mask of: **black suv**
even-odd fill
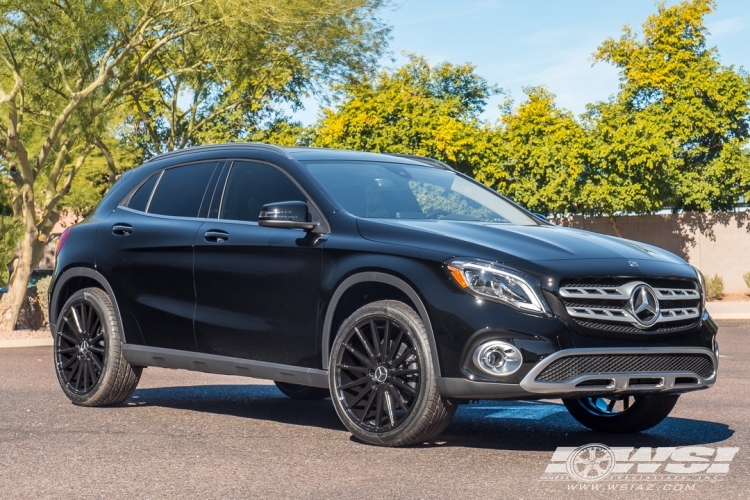
[[[448,425],[458,404],[477,399],[561,399],[573,417],[593,430],[634,433],[655,426],[668,415],[681,393],[709,387],[716,381],[718,356],[717,327],[705,309],[705,286],[701,273],[675,255],[644,244],[553,225],[437,160],[420,157],[252,144],[231,144],[188,149],[161,155],[124,175],[88,219],[65,232],[60,241],[50,301],[56,372],[64,393],[76,404],[88,406],[118,405],[132,394],[146,365],[273,379],[282,392],[295,399],[331,398],[341,420],[356,437],[371,444],[399,446],[432,440]]]

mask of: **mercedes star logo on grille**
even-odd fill
[[[630,299],[630,308],[635,318],[642,327],[649,327],[655,324],[659,317],[660,313],[660,306],[654,290],[648,284],[640,284],[633,289]]]

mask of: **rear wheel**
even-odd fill
[[[55,367],[58,380],[66,396],[75,404],[83,406],[112,406],[120,404],[127,400],[136,388],[142,371],[142,367],[132,367],[122,356],[119,324],[112,304],[107,294],[98,288],[87,288],[74,293],[63,306],[55,329],[54,342]]]
[[[592,397],[576,399],[564,399],[563,402],[569,412],[578,422],[595,431],[610,433],[636,433],[652,428],[664,420],[674,407],[679,397],[678,395],[646,395],[632,396],[628,395],[615,397]]]
[[[287,396],[293,399],[304,400],[319,400],[327,398],[330,396],[330,391],[326,388],[311,387],[302,385],[280,382],[276,381],[275,384],[280,391]]]
[[[354,436],[369,444],[389,446],[404,446],[432,440],[440,434],[450,422],[457,407],[438,393],[430,351],[430,341],[420,317],[406,304],[396,301],[378,301],[358,309],[343,323],[333,343],[329,369],[329,385],[334,406],[341,420]]]

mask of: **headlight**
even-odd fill
[[[487,261],[457,259],[448,261],[445,266],[447,272],[460,287],[476,297],[506,304],[525,312],[550,315],[549,309],[541,293],[540,279],[512,268]]]
[[[700,270],[696,266],[691,266],[695,271],[698,278],[701,289],[701,301],[702,309],[700,310],[705,310],[706,294],[707,294],[706,287],[706,283],[705,278]]]

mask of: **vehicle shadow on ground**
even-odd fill
[[[558,447],[575,447],[590,443],[602,443],[612,447],[659,447],[699,445],[722,442],[730,438],[735,433],[728,425],[717,422],[671,417],[650,430],[634,434],[614,434],[595,432],[581,425],[571,416],[560,402],[555,403],[531,401],[481,401],[475,404],[460,406],[451,424],[438,439],[436,444],[427,444],[423,446],[457,446],[512,450],[539,451],[553,451]]]
[[[286,424],[310,426],[333,430],[346,430],[333,409],[330,399],[308,401],[291,399],[284,395],[273,385],[204,385],[137,389],[125,405],[131,407],[154,406],[227,415],[244,418],[273,421]]]
[[[531,451],[552,451],[561,446],[575,447],[589,443],[602,443],[612,447],[661,447],[698,445],[723,442],[735,433],[728,425],[716,422],[671,417],[649,431],[629,435],[607,434],[591,431],[581,425],[570,416],[561,403],[530,401],[481,401],[474,404],[460,406],[451,424],[433,443],[424,443],[421,447],[463,447]],[[273,385],[201,385],[176,387],[138,389],[126,404],[130,408],[154,406],[211,413],[340,431],[345,430],[334,411],[330,399],[315,401],[293,400],[285,396]]]

